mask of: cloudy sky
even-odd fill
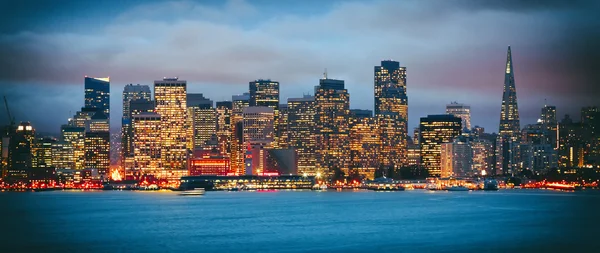
[[[277,1],[273,0],[187,1],[25,1],[0,2],[0,95],[6,95],[16,121],[30,121],[40,131],[56,133],[64,122],[83,105],[83,76],[111,76],[111,129],[119,129],[121,113],[121,94],[124,85],[130,83],[150,84],[164,76],[176,76],[188,81],[188,91],[203,93],[214,101],[231,100],[231,95],[247,92],[249,80],[268,78],[281,82],[281,101],[311,93],[326,67],[330,78],[345,80],[351,96],[351,108],[373,109],[373,67],[384,59],[394,59],[407,67],[410,128],[417,126],[420,117],[444,112],[445,104],[455,100],[472,106],[472,124],[484,126],[489,132],[497,132],[500,110],[507,45],[512,48],[522,126],[535,122],[546,98],[548,104],[557,105],[559,117],[567,113],[578,119],[580,106],[600,105],[600,35],[599,1],[482,1],[471,0],[375,1]],[[0,125],[7,123],[5,108],[1,106]]]

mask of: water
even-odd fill
[[[126,191],[74,192],[0,193],[0,217],[1,221],[0,252],[476,252],[572,252],[576,251],[599,252],[598,227],[600,223],[600,192],[565,192],[534,190],[509,190],[494,192],[432,192],[416,190],[401,192],[325,192],[297,191],[257,192],[209,192],[204,196],[179,196],[173,192],[130,192]]]

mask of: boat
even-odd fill
[[[205,193],[205,189],[203,188],[195,188],[192,190],[186,190],[180,193],[179,195],[204,195]]]
[[[327,185],[325,184],[320,184],[322,185],[316,184],[312,187],[312,190],[321,191],[326,191],[327,189]]]
[[[490,191],[497,191],[498,189],[498,182],[495,180],[491,179],[489,180],[485,180],[484,185],[484,186],[483,190]]]
[[[454,186],[447,187],[446,190],[451,191],[469,191],[469,189],[467,187],[458,185],[452,185]]]

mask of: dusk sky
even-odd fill
[[[280,81],[281,102],[313,92],[326,67],[330,78],[345,80],[353,109],[373,109],[373,68],[386,58],[396,60],[407,68],[407,88],[409,100],[409,134],[423,116],[444,113],[446,104],[453,101],[470,104],[472,109],[472,125],[484,126],[489,133],[498,131],[507,46],[511,44],[522,127],[535,122],[546,99],[548,104],[557,106],[560,119],[566,112],[578,120],[581,106],[600,105],[600,1],[454,1],[450,0],[404,1],[242,1],[3,1],[0,5],[0,95],[6,95],[11,110],[17,121],[30,121],[38,131],[54,133],[83,105],[84,75],[111,78],[111,129],[119,129],[123,86],[128,83],[152,85],[153,80],[176,76],[188,81],[188,92],[201,93],[214,101],[231,100],[231,95],[247,92],[249,81],[262,78]],[[9,121],[3,104],[0,111],[0,126]]]

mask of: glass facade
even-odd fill
[[[429,175],[435,177],[441,177],[441,147],[442,143],[452,142],[455,138],[461,134],[461,119],[452,115],[428,115],[430,116],[420,118],[420,141],[419,141],[421,148],[421,166],[429,171]]]
[[[166,79],[154,82],[154,90],[156,107],[155,111],[161,116],[161,129],[160,134],[162,167],[167,170],[185,170],[187,174],[187,167],[186,163],[187,157],[187,128],[186,130],[187,116],[186,90],[187,85],[186,81],[175,78],[164,78]],[[165,173],[170,175],[170,171]]]

